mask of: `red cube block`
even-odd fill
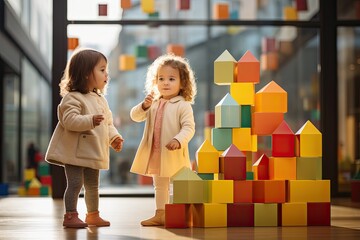
[[[221,154],[220,159],[220,173],[224,173],[224,180],[246,180],[246,155],[241,151],[233,144],[231,144],[229,148],[228,148]]]
[[[206,111],[205,114],[204,118],[205,126],[206,127],[213,127],[214,129],[215,125],[215,113],[212,111]]]
[[[252,203],[233,203],[231,204],[227,204],[227,226],[230,227],[254,227],[254,204]]]
[[[177,5],[176,5],[178,10],[189,10],[190,8],[190,0],[177,0]]]
[[[41,176],[40,179],[41,184],[47,186],[52,186],[52,179],[51,175],[46,175],[48,176]]]
[[[272,136],[272,156],[275,157],[294,157],[295,155],[295,135],[288,125],[285,120],[283,120],[273,133]]]
[[[107,4],[99,4],[98,7],[98,15],[101,16],[107,16]]]
[[[310,226],[330,226],[331,218],[331,213],[330,202],[308,202],[307,205],[307,225]]]
[[[190,204],[166,204],[165,207],[165,228],[186,228],[191,227],[191,215]]]

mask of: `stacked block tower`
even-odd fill
[[[322,180],[322,135],[310,121],[307,121],[295,134],[284,119],[284,115],[287,111],[287,93],[273,80],[255,94],[255,86],[260,80],[260,63],[249,50],[237,62],[226,49],[214,62],[214,83],[220,85],[230,85],[230,91],[215,107],[215,126],[211,129],[210,140],[208,136],[196,152],[196,172],[187,168],[183,168],[171,178],[170,204],[165,206],[165,227],[170,228],[205,227],[247,227],[270,226],[307,226],[330,225],[330,180]],[[270,136],[272,145],[271,150],[271,156],[263,154],[257,159],[252,158],[258,151],[257,142],[258,136]]]

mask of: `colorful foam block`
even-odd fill
[[[132,7],[131,0],[121,0],[120,3],[120,7],[123,9],[128,9]]]
[[[220,172],[225,174],[224,175],[224,179],[227,180],[245,180],[246,178],[246,158],[245,154],[241,151],[233,144],[220,155]]]
[[[230,94],[239,105],[254,105],[255,103],[255,88],[254,83],[236,82],[230,84]]]
[[[23,173],[24,175],[24,180],[26,181],[30,181],[34,178],[36,177],[36,170],[33,168],[28,168],[30,169],[25,169]]]
[[[237,63],[234,57],[226,50],[214,61],[214,83],[218,85],[229,85],[235,81],[235,77],[236,65]]]
[[[232,129],[230,128],[213,128],[211,134],[211,142],[212,144],[218,151],[222,151],[228,148],[232,143]]]
[[[141,3],[140,1],[142,11],[146,13],[151,13],[155,12],[155,1],[153,0],[141,0]]]
[[[244,128],[251,128],[251,117],[252,115],[251,110],[251,106],[249,105],[240,105],[241,111],[241,127]]]
[[[190,204],[166,204],[165,207],[165,228],[186,228],[191,227],[192,223],[191,213]]]
[[[4,183],[0,183],[0,196],[7,196],[9,193],[9,185]]]
[[[261,69],[263,70],[274,71],[278,69],[279,65],[279,56],[278,52],[267,52],[269,53],[265,53],[261,54]]]
[[[47,186],[52,186],[52,179],[51,175],[47,175],[49,176],[41,176],[40,179],[41,184]]]
[[[233,203],[233,181],[231,180],[208,180],[208,191],[208,198],[210,203]]]
[[[253,181],[239,180],[235,181],[234,182],[234,203],[253,203]]]
[[[331,206],[330,202],[308,202],[307,205],[307,225],[310,226],[330,226],[331,218]]]
[[[296,178],[296,157],[270,157],[269,160],[269,179],[272,180],[295,180]]]
[[[159,47],[155,45],[149,45],[147,48],[147,56],[149,60],[153,61],[158,57],[161,55],[161,51]]]
[[[320,157],[297,157],[296,160],[296,179],[299,180],[321,180],[322,178],[322,158]]]
[[[206,111],[204,117],[204,123],[205,127],[215,127],[215,112],[213,111]]]
[[[241,112],[240,111],[240,106],[232,97],[228,92],[222,99],[215,107],[215,127],[218,128],[236,128],[240,127],[241,123],[240,116]]]
[[[278,217],[277,208],[278,208],[277,204],[273,203],[255,203],[254,206],[254,226],[262,226],[266,227],[267,226],[271,226],[276,227],[278,224]]]
[[[272,135],[272,156],[277,157],[294,157],[295,155],[295,135],[285,120],[275,129],[275,130]]]
[[[253,202],[260,203],[282,203],[286,202],[286,184],[285,180],[271,180],[273,181],[265,180],[256,180],[254,181],[253,182]]]
[[[283,18],[285,21],[296,20],[298,19],[298,16],[296,8],[289,6],[287,6],[283,8]]]
[[[72,50],[76,49],[79,45],[79,38],[68,38],[68,50]]]
[[[138,45],[136,48],[136,57],[141,58],[147,58],[148,56],[148,49],[146,45]]]
[[[307,1],[308,0],[296,0],[296,7],[297,11],[306,11],[308,10]]]
[[[231,204],[227,204],[227,226],[230,227],[253,227],[254,225],[254,204],[252,203],[235,203]]]
[[[174,55],[184,57],[185,55],[185,49],[183,45],[179,44],[168,44],[166,48],[166,52],[169,53],[173,53]]]
[[[275,112],[286,113],[287,111],[287,92],[282,89],[275,81],[271,81],[261,89],[257,92],[255,94],[255,112]]]
[[[177,10],[189,10],[190,8],[190,0],[177,0],[176,2],[176,6]]]
[[[229,4],[227,3],[215,3],[213,6],[213,18],[217,20],[229,19]]]
[[[196,152],[196,157],[197,169],[198,173],[218,173],[219,171],[219,155],[220,155],[216,148],[212,145],[211,145],[210,141],[206,140],[203,143]]]
[[[277,44],[276,46],[277,42],[276,39],[272,37],[264,37],[263,39],[262,37],[261,47],[262,53],[274,52],[277,51]]]
[[[176,180],[201,180],[201,179],[194,171],[189,168],[184,166],[173,175],[170,179],[171,183],[172,182]]]
[[[41,176],[46,176],[50,175],[50,168],[49,164],[44,161],[43,161],[39,163],[38,166],[38,175]]]
[[[295,146],[296,156],[301,157],[321,157],[322,155],[322,135],[318,129],[308,120],[296,133],[295,136],[296,136],[295,140]]]
[[[279,226],[307,226],[307,203],[303,202],[295,203],[283,203],[278,205],[279,217]]]
[[[131,55],[123,54],[124,55],[120,55],[119,60],[119,70],[124,71],[132,70],[136,69],[136,60],[135,56]]]
[[[254,174],[254,179],[257,180],[269,180],[269,158],[265,155],[267,154],[263,154],[254,164],[253,163],[252,170]]]
[[[207,181],[201,180],[174,180],[172,184],[173,184],[173,193],[172,197],[170,194],[170,202],[173,203],[203,203],[208,202],[208,186]]]
[[[227,225],[227,204],[215,203],[206,203],[202,204],[194,204],[192,209],[193,221],[193,226],[196,227],[226,227]]]
[[[273,112],[275,113],[261,112],[255,112],[253,113],[252,114],[252,125],[251,123],[252,129],[252,135],[257,135],[262,136],[271,135],[276,129],[279,125],[284,119],[284,113],[279,113]]]
[[[242,151],[251,151],[252,149],[252,141],[251,128],[233,128],[232,131],[232,142],[236,147]]]
[[[287,202],[330,202],[330,180],[288,180],[287,185],[288,183],[288,198]]]
[[[98,15],[101,16],[107,16],[107,4],[99,4],[98,7]]]
[[[244,55],[240,58],[237,64],[237,77],[236,82],[246,82],[259,83],[260,79],[260,63],[257,58],[255,58],[253,54],[249,51],[246,51]]]

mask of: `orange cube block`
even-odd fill
[[[124,9],[128,9],[132,7],[131,0],[121,0],[120,5],[121,8]]]
[[[239,82],[248,82],[259,83],[260,79],[260,62],[254,56],[250,51],[246,51],[244,55],[240,58],[237,64],[237,77],[236,81]]]
[[[119,70],[123,71],[132,70],[136,69],[136,60],[135,56],[131,55],[128,55],[124,54],[119,57]]]
[[[253,182],[253,202],[256,203],[282,203],[286,202],[286,189],[285,180],[271,180],[273,181],[265,180],[256,180],[254,181]]]
[[[254,112],[252,115],[252,135],[257,135],[261,136],[272,135],[272,134],[281,123],[284,119],[284,113],[276,112]]]
[[[217,20],[228,19],[229,17],[229,7],[228,3],[215,3],[213,6],[213,18]]]
[[[270,157],[269,160],[269,176],[270,180],[295,180],[296,178],[296,157]]]
[[[234,195],[233,193],[234,199],[234,203],[252,203],[253,201],[253,181],[240,180],[236,180],[235,182],[234,180]]]
[[[190,204],[166,204],[165,207],[165,228],[186,228],[191,227],[192,223]]]
[[[265,86],[261,89],[255,94],[255,112],[279,112],[286,113],[287,111],[287,92],[278,85],[275,81],[271,81]]]
[[[183,45],[179,44],[168,44],[166,49],[167,51],[167,53],[173,53],[174,55],[184,57],[185,55],[185,50]]]
[[[76,49],[79,45],[79,38],[68,38],[68,50],[72,50]]]

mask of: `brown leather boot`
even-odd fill
[[[101,218],[99,215],[99,211],[95,211],[97,212],[91,212],[86,215],[86,217],[85,222],[89,225],[94,225],[99,227],[104,226],[110,226],[110,222]]]
[[[155,215],[153,217],[143,221],[141,223],[142,226],[163,226],[165,222],[165,210],[161,209],[160,210],[156,210]]]
[[[63,226],[69,228],[83,228],[88,227],[88,224],[84,222],[78,218],[78,213],[76,212],[68,212],[64,214]]]

